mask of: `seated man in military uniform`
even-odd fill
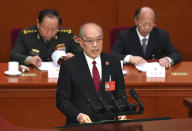
[[[17,61],[21,64],[28,65],[33,65],[37,67],[39,67],[40,66],[42,61],[51,61],[51,55],[55,49],[61,45],[63,46],[62,48],[66,51],[66,55],[63,59],[67,59],[82,51],[82,49],[77,41],[77,39],[70,29],[61,28],[60,26],[62,22],[62,21],[57,11],[52,9],[43,9],[39,14],[37,21],[37,25],[27,28],[20,32],[19,36],[12,50],[10,58],[10,61]]]

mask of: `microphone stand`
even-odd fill
[[[112,93],[111,92],[110,87],[109,90],[110,97],[112,100],[114,104],[117,109],[116,111],[115,109],[115,121],[118,122],[119,121],[118,116],[119,116],[118,113],[119,115],[118,109],[120,112],[121,109],[119,105],[116,101]],[[109,81],[111,84],[111,75],[109,75]]]
[[[112,93],[110,88],[108,88],[109,99],[111,99],[111,103],[110,104],[105,101],[103,97],[102,97],[100,93],[98,93],[98,97],[99,103],[96,104],[96,106],[92,100],[93,99],[88,98],[88,101],[93,109],[95,113],[108,113],[115,117],[115,122],[119,122],[118,116],[121,115],[131,115],[142,114],[144,110],[144,107],[142,103],[138,97],[137,93],[136,92],[132,87],[129,91],[129,92],[132,98],[136,100],[137,104],[133,104],[128,102],[127,98],[124,93],[121,95],[121,90],[120,92],[120,96],[122,96],[122,98],[120,98],[116,99]],[[111,82],[111,75],[109,75],[109,82]],[[136,109],[137,105],[139,105],[139,110]]]

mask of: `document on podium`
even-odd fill
[[[41,66],[37,68],[42,71],[46,71],[54,69],[59,69],[60,67],[60,65],[56,64],[55,63],[51,61],[52,62],[42,62]]]
[[[61,50],[56,50],[52,53],[51,57],[53,61],[49,62],[42,62],[41,66],[37,68],[40,70],[46,70],[59,69],[60,67],[59,63],[58,65],[58,61],[62,56],[66,56],[66,55],[65,51]]]
[[[137,64],[139,65],[135,65],[136,69],[142,72],[146,72],[147,70],[147,64]]]
[[[48,71],[48,78],[58,78],[59,75],[60,65],[56,64],[53,62],[42,62],[42,65],[39,67],[38,68],[39,70],[44,71]]]
[[[163,66],[159,65],[161,64],[157,62],[153,62],[151,63],[147,63],[135,65],[136,69],[142,72],[147,72],[148,68],[152,69],[153,67],[157,67],[161,68]]]
[[[58,63],[58,60],[62,57],[66,56],[66,52],[62,50],[56,50],[52,53],[51,57],[53,61],[56,65],[60,65]]]
[[[53,61],[49,62],[42,62],[40,67],[38,67],[39,70],[44,71],[48,71],[48,78],[58,78],[59,74],[60,66],[58,63],[58,61],[61,57],[66,56],[66,54],[64,50],[56,50],[52,53],[51,57]]]

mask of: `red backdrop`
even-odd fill
[[[167,0],[165,1],[159,0],[98,0],[36,0],[31,1],[21,0],[17,0],[13,1],[9,0],[1,0],[0,5],[1,18],[0,25],[0,62],[7,62],[10,54],[11,49],[10,44],[10,29],[17,27],[27,27],[36,23],[37,16],[40,10],[44,8],[53,8],[59,11],[63,20],[63,26],[70,28],[78,35],[78,31],[80,26],[86,22],[94,21],[102,26],[104,30],[104,52],[110,52],[109,45],[109,29],[115,26],[134,25],[134,11],[139,7],[144,6],[149,6],[155,9],[158,15],[157,26],[169,32],[172,42],[181,54],[184,60],[192,60],[192,46],[191,42],[192,34],[192,12],[191,14],[192,0]]]

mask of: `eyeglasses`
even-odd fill
[[[85,43],[89,45],[93,45],[94,43],[101,44],[103,42],[103,38],[98,38],[94,40],[93,39],[89,39],[89,40],[82,39]]]

